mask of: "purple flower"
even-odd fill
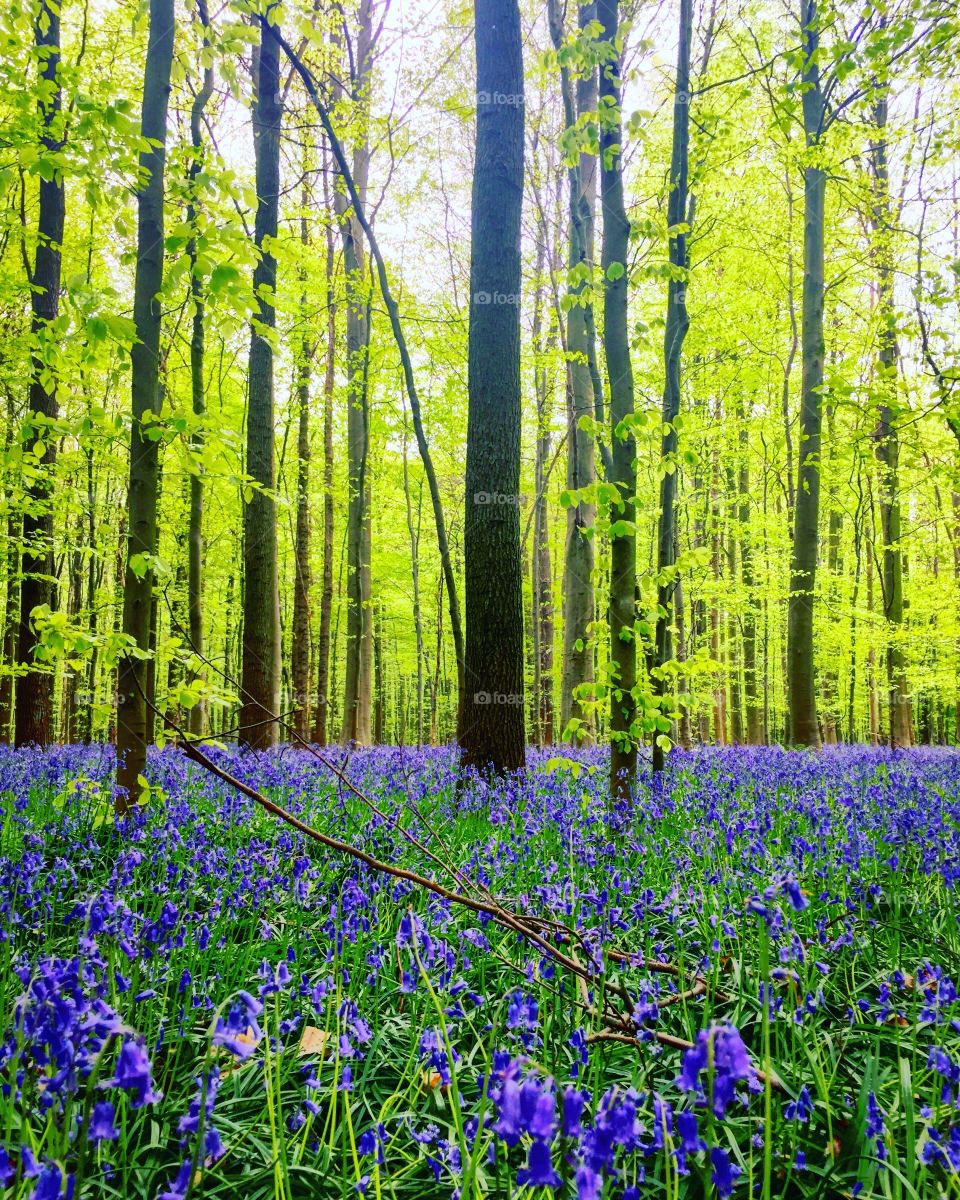
[[[59,1200],[63,1193],[63,1175],[59,1166],[54,1163],[50,1163],[43,1168],[36,1183],[30,1200]],[[66,1196],[71,1197],[73,1191],[73,1180],[72,1175],[68,1181]]]
[[[731,1025],[720,1025],[700,1032],[696,1044],[685,1053],[677,1085],[681,1090],[694,1093],[701,1103],[706,1103],[706,1093],[699,1077],[705,1072],[712,1075],[712,1107],[716,1116],[722,1117],[737,1095],[737,1083],[746,1082],[750,1090],[757,1090],[759,1085],[745,1046],[737,1029]],[[708,1072],[710,1044],[712,1040],[713,1070]]]
[[[536,1140],[531,1143],[528,1155],[528,1166],[518,1172],[517,1180],[519,1185],[528,1184],[533,1187],[543,1186],[555,1189],[561,1187],[561,1180],[553,1166],[550,1148],[545,1141]]]
[[[578,1167],[575,1178],[577,1200],[600,1200],[602,1181],[602,1177],[585,1165]]]
[[[565,1137],[579,1137],[582,1131],[581,1124],[581,1118],[587,1097],[585,1092],[568,1085],[563,1094],[562,1105],[562,1132]]]
[[[131,1107],[135,1109],[150,1103],[157,1103],[162,1097],[152,1090],[151,1064],[141,1044],[129,1039],[124,1042],[118,1055],[113,1077],[104,1084],[132,1091]]]
[[[89,1128],[89,1139],[95,1143],[102,1141],[115,1141],[120,1133],[114,1125],[115,1113],[114,1105],[108,1101],[102,1101],[94,1105]]]
[[[713,1147],[710,1152],[712,1171],[712,1178],[720,1197],[726,1197],[732,1194],[735,1182],[741,1172],[740,1167],[732,1163],[727,1152],[719,1147]]]
[[[784,1115],[786,1120],[807,1123],[814,1112],[814,1106],[808,1088],[804,1085],[795,1101],[789,1101],[784,1107]]]

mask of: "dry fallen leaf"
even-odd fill
[[[298,1056],[317,1055],[325,1058],[329,1053],[329,1042],[330,1036],[328,1031],[309,1025],[304,1027],[298,1050]]]

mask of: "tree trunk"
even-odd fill
[[[801,329],[802,378],[800,427],[801,435],[799,476],[796,497],[788,615],[787,675],[790,742],[818,748],[820,744],[816,699],[814,655],[814,604],[817,566],[822,412],[821,396],[824,368],[824,332],[823,327],[824,275],[825,173],[819,166],[807,165],[804,171],[804,268]],[[825,107],[820,81],[819,52],[819,17],[817,0],[801,0],[801,18],[804,54],[802,107],[807,150],[814,151],[820,144]]]
[[[517,0],[477,0],[475,27],[477,75],[477,134],[472,196],[465,535],[466,691],[461,707],[458,735],[465,766],[504,772],[523,768],[525,761],[523,601],[519,511],[520,455],[520,239],[524,152],[524,84],[519,6]]]
[[[373,618],[370,569],[369,406],[368,378],[369,352],[369,285],[362,229],[344,188],[338,186],[334,199],[341,232],[347,299],[347,448],[348,470],[347,551],[347,635],[344,684],[344,707],[341,743],[370,744],[373,689]],[[361,98],[360,133],[354,144],[351,171],[360,204],[366,206],[369,165],[369,139],[365,106],[369,84],[373,46],[373,16],[371,0],[360,0],[356,51],[351,57],[353,96]]]
[[[601,202],[603,217],[602,263],[604,279],[604,345],[610,392],[610,419],[612,454],[610,481],[618,489],[618,498],[611,507],[611,549],[608,616],[611,660],[610,717],[611,760],[609,785],[611,801],[631,801],[636,772],[638,732],[635,725],[636,649],[636,617],[635,441],[628,423],[634,408],[633,377],[628,328],[628,267],[630,226],[625,209],[623,183],[621,88],[621,54],[618,0],[599,0],[597,12],[604,41],[617,52],[600,73],[600,104],[606,114],[600,130]]]
[[[676,518],[676,470],[677,434],[675,423],[680,411],[682,346],[689,326],[686,299],[688,266],[687,235],[682,228],[688,220],[689,86],[690,44],[692,25],[692,0],[681,0],[680,8],[677,67],[673,114],[673,135],[667,222],[672,232],[669,242],[669,257],[673,269],[668,285],[668,299],[664,339],[665,385],[662,404],[663,435],[661,446],[661,474],[658,537],[658,612],[654,652],[654,689],[663,709],[671,706],[665,667],[672,657],[672,637],[674,590],[676,584],[674,527]],[[658,734],[654,739],[653,766],[657,772],[664,767],[664,750]]]
[[[25,453],[39,442],[44,448],[25,492],[21,587],[17,660],[22,673],[17,676],[15,692],[15,745],[47,744],[52,736],[54,673],[38,665],[36,658],[37,640],[32,618],[35,607],[54,606],[53,526],[52,503],[57,438],[51,424],[58,416],[55,378],[58,332],[53,326],[58,317],[65,207],[65,191],[62,173],[58,166],[53,179],[40,178],[37,250],[31,281],[31,333],[33,341],[28,419],[24,431]],[[43,63],[40,108],[42,126],[41,153],[54,154],[61,148],[60,23],[59,6],[42,0],[36,25],[36,47]]]
[[[590,332],[593,325],[590,274],[594,261],[594,215],[596,200],[596,157],[583,152],[569,171],[569,294],[571,300],[566,325],[567,490],[574,494],[596,483],[595,438],[590,428],[581,428],[582,418],[593,419],[596,401],[591,370]],[[579,722],[577,737],[591,737],[594,723],[580,693],[592,691],[594,683],[594,639],[589,630],[595,616],[594,578],[595,560],[593,535],[597,509],[591,498],[577,496],[566,512],[563,589],[563,616],[564,638],[561,695],[561,725],[565,731],[571,718]],[[568,69],[561,64],[561,83],[566,131],[573,131],[579,118],[595,112],[597,105],[597,71],[577,80],[576,97]],[[550,0],[548,8],[551,38],[558,53],[564,42],[565,32],[559,0]],[[594,4],[579,7],[580,30],[594,18]]]
[[[324,379],[323,463],[323,547],[320,622],[317,655],[317,703],[314,727],[314,741],[321,746],[328,744],[330,726],[330,673],[331,623],[333,600],[334,520],[333,474],[333,397],[335,377],[336,335],[336,311],[334,285],[335,256],[332,225],[328,222],[326,226],[326,349]],[[324,206],[329,210],[328,173],[324,172]]]
[[[739,457],[738,489],[739,495],[738,521],[740,530],[741,571],[745,595],[744,600],[743,639],[744,685],[746,717],[746,739],[748,744],[764,745],[766,741],[760,683],[757,666],[757,589],[750,524],[750,493],[749,438],[746,422],[746,414],[741,413],[741,422],[738,435]]]
[[[159,412],[159,348],[162,314],[159,293],[162,285],[164,230],[163,206],[167,114],[174,40],[175,18],[173,0],[150,0],[149,38],[144,79],[141,136],[150,142],[140,155],[141,185],[137,194],[138,223],[134,302],[135,342],[131,350],[132,367],[131,390],[132,403],[127,542],[123,595],[122,630],[140,652],[149,651],[154,576],[152,558],[156,551],[159,442],[145,436],[145,416]],[[117,726],[117,812],[123,814],[139,794],[138,779],[146,766],[147,660],[128,655],[121,659],[118,674]]]
[[[246,470],[254,485],[244,508],[244,558],[242,680],[239,741],[254,749],[268,749],[277,745],[280,695],[281,644],[275,499],[274,388],[273,334],[275,327],[275,297],[277,266],[271,243],[277,237],[280,177],[280,141],[282,113],[279,72],[279,44],[263,31],[259,45],[253,118],[257,206],[255,220],[255,241],[258,257],[253,279],[257,313],[252,323],[249,357]]]
[[[200,192],[198,178],[203,167],[204,147],[202,128],[204,110],[213,93],[215,82],[213,64],[204,66],[201,86],[194,99],[190,113],[191,157],[188,172],[187,223],[192,233],[186,249],[191,261],[191,295],[193,307],[190,348],[191,395],[193,413],[199,424],[205,416],[205,298],[197,261],[198,255],[196,233]],[[190,648],[198,661],[198,675],[205,652],[203,612],[203,475],[201,465],[195,461],[190,479],[187,569],[187,602]],[[202,699],[188,711],[188,732],[201,737],[206,731],[206,702]],[[204,50],[209,50],[210,42],[207,0],[197,0],[197,10],[203,33]],[[203,433],[198,429],[191,438],[194,450],[198,455],[202,448]]]
[[[889,711],[889,735],[891,748],[909,747],[913,741],[911,700],[908,691],[902,637],[904,610],[899,479],[899,457],[898,352],[894,303],[893,218],[890,201],[886,133],[888,98],[885,86],[873,106],[873,118],[876,134],[871,144],[871,161],[873,180],[872,224],[877,281],[879,340],[877,383],[881,395],[876,436],[878,457],[881,463],[880,508],[883,555],[882,589],[884,613],[887,629],[886,674]]]
[[[310,422],[309,418],[311,371],[314,347],[309,331],[310,318],[306,290],[306,262],[310,254],[310,240],[307,214],[310,197],[305,172],[301,201],[302,205],[300,231],[304,265],[301,269],[303,289],[300,314],[302,325],[297,382],[298,417],[296,519],[294,563],[295,569],[291,656],[294,718],[294,731],[299,738],[308,741],[310,734],[311,674],[311,533],[309,488],[310,482]]]
[[[0,673],[0,744],[9,744],[12,734],[14,703],[14,667],[19,616],[20,587],[18,583],[18,519],[15,505],[12,501],[13,484],[9,474],[4,478],[5,490],[3,504],[5,515],[4,565],[5,569],[5,598],[2,635],[2,669]],[[7,389],[6,422],[4,441],[4,461],[10,463],[9,454],[14,434],[15,413],[13,391]]]
[[[535,448],[535,492],[533,522],[532,587],[532,626],[534,633],[534,702],[538,745],[552,745],[554,740],[554,679],[553,662],[554,618],[548,508],[546,495],[551,447],[550,421],[551,415],[551,380],[545,361],[547,346],[542,329],[543,311],[542,278],[548,232],[544,224],[538,246],[538,290],[535,299],[534,328],[534,385],[537,407],[537,428]]]
[[[416,524],[414,520],[410,490],[406,414],[404,414],[402,449],[403,483],[407,526],[411,555],[413,613],[416,642],[416,742],[418,749],[423,743],[423,719],[425,654],[420,591],[419,558],[420,523],[421,506],[418,499]]]

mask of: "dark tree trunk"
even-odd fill
[[[255,221],[255,239],[258,255],[253,281],[258,311],[252,324],[249,360],[246,469],[255,486],[244,508],[244,559],[242,680],[239,740],[246,746],[263,750],[277,745],[281,650],[275,499],[274,368],[272,339],[275,327],[276,258],[269,243],[277,237],[282,109],[279,73],[279,44],[261,27],[253,119],[257,205]]]
[[[659,576],[658,593],[658,613],[654,653],[654,689],[663,707],[669,707],[669,681],[664,669],[672,656],[672,637],[674,594],[676,582],[674,525],[676,518],[676,470],[677,434],[675,423],[680,411],[682,346],[689,326],[686,299],[688,262],[687,235],[681,229],[688,217],[689,104],[690,41],[692,26],[692,0],[681,0],[673,121],[673,134],[667,226],[681,231],[672,234],[669,243],[670,262],[674,268],[668,286],[668,299],[664,339],[665,384],[662,406],[663,434],[661,446],[661,472],[657,564]],[[653,766],[656,771],[664,769],[664,752],[658,736],[654,739]]]
[[[138,225],[134,301],[135,342],[132,349],[132,404],[127,543],[123,596],[123,632],[141,652],[148,652],[154,577],[151,558],[156,552],[159,442],[145,436],[145,415],[159,412],[159,349],[162,313],[159,293],[162,285],[164,176],[167,114],[174,40],[175,17],[173,0],[150,0],[149,38],[144,80],[141,134],[150,144],[140,155],[141,185],[137,193]],[[121,661],[118,673],[117,725],[117,809],[122,815],[139,794],[138,780],[146,765],[147,660],[127,655]]]
[[[477,74],[477,134],[472,198],[465,537],[466,691],[461,708],[458,734],[465,765],[502,772],[523,768],[525,763],[524,682],[524,641],[519,510],[520,443],[520,224],[523,188],[524,132],[524,84],[519,6],[517,0],[477,0],[475,27]]]
[[[807,165],[804,171],[804,268],[801,331],[802,370],[798,488],[796,494],[788,618],[787,663],[789,741],[797,745],[820,747],[820,734],[817,716],[814,653],[814,607],[818,553],[818,536],[824,354],[824,279],[825,173],[819,166]],[[804,55],[802,107],[806,145],[813,150],[820,144],[825,110],[819,67],[819,16],[817,0],[801,0],[801,19]]]
[[[603,229],[601,262],[604,276],[604,345],[609,386],[612,454],[609,475],[620,496],[611,507],[611,550],[608,616],[611,660],[610,721],[611,758],[610,798],[630,801],[636,773],[638,731],[635,722],[636,652],[636,618],[635,441],[628,423],[635,403],[628,326],[628,268],[630,227],[625,208],[623,183],[619,0],[599,0],[597,11],[604,42],[618,50],[600,73],[600,103],[606,114],[600,130],[599,148]]]
[[[295,570],[291,652],[294,719],[294,732],[301,739],[308,741],[310,734],[311,680],[311,533],[309,488],[310,482],[310,422],[309,418],[311,371],[314,348],[309,329],[309,315],[306,291],[306,266],[301,271],[304,290],[301,300],[301,317],[302,327],[297,383],[298,420],[296,514],[294,565]],[[310,254],[310,239],[307,215],[310,196],[305,176],[301,199],[302,207],[300,227],[301,245],[305,264]]]
[[[212,64],[204,67],[201,87],[194,99],[190,114],[191,156],[188,172],[187,222],[191,232],[187,250],[191,263],[191,296],[193,304],[190,349],[191,397],[194,416],[201,422],[205,415],[205,301],[202,282],[197,266],[197,242],[195,234],[199,203],[198,178],[203,167],[204,151],[202,124],[204,111],[213,93],[215,80]],[[205,653],[203,613],[203,475],[199,463],[195,463],[190,479],[188,539],[187,544],[187,592],[188,628],[191,652],[201,661]],[[206,703],[202,700],[189,710],[188,727],[190,733],[202,737],[206,727]],[[205,50],[210,45],[207,0],[197,0],[197,10],[202,29]],[[202,432],[196,431],[191,439],[196,453],[202,449]]]
[[[15,704],[15,745],[48,744],[52,736],[54,674],[51,669],[39,668],[35,657],[37,639],[32,618],[35,607],[54,606],[54,587],[52,497],[57,438],[50,424],[58,415],[56,384],[50,367],[55,360],[51,350],[60,335],[51,327],[58,317],[65,207],[65,191],[62,174],[57,170],[53,179],[40,178],[37,250],[31,281],[31,333],[34,340],[25,439],[27,446],[40,442],[45,450],[36,465],[36,472],[25,488],[21,587],[17,660],[23,673],[17,676]],[[41,76],[46,86],[40,100],[43,152],[54,154],[61,146],[60,26],[59,5],[42,0],[36,25],[36,45],[43,62]]]

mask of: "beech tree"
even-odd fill
[[[279,735],[281,650],[275,488],[274,405],[274,332],[276,325],[277,260],[274,245],[278,230],[282,106],[279,65],[279,45],[268,31],[270,12],[262,23],[256,64],[253,121],[257,205],[255,221],[255,242],[258,256],[253,278],[256,313],[251,324],[248,381],[246,468],[250,481],[244,507],[243,538],[244,586],[240,734],[241,743],[261,750],[276,745]]]
[[[121,813],[140,796],[139,782],[146,764],[148,707],[155,698],[149,694],[147,663],[151,652],[150,639],[157,542],[157,495],[159,480],[159,441],[150,426],[160,415],[159,359],[162,312],[160,296],[164,253],[164,178],[168,106],[175,31],[174,0],[151,0],[140,129],[145,145],[139,156],[140,179],[137,194],[137,251],[134,290],[134,322],[137,335],[131,350],[132,415],[129,471],[127,541],[124,572],[122,629],[129,642],[118,671],[117,726],[117,809]]]
[[[34,609],[52,604],[54,593],[51,491],[56,454],[57,436],[54,424],[58,416],[57,387],[57,318],[59,313],[62,255],[66,200],[62,166],[56,156],[62,145],[62,91],[60,81],[60,6],[42,0],[36,19],[36,52],[44,87],[39,93],[38,105],[42,132],[40,150],[47,165],[40,178],[36,249],[31,279],[31,332],[35,340],[24,439],[33,462],[27,482],[22,528],[23,550],[17,652],[22,673],[17,676],[15,723],[17,746],[48,743],[52,734],[53,675],[35,660],[38,643],[34,621]]]
[[[523,192],[524,132],[524,81],[518,0],[479,0],[476,6],[477,124],[472,196],[468,373],[468,409],[464,543],[466,626],[466,687],[457,734],[465,765],[502,772],[523,768],[525,759],[522,573],[520,557],[520,220]]]

